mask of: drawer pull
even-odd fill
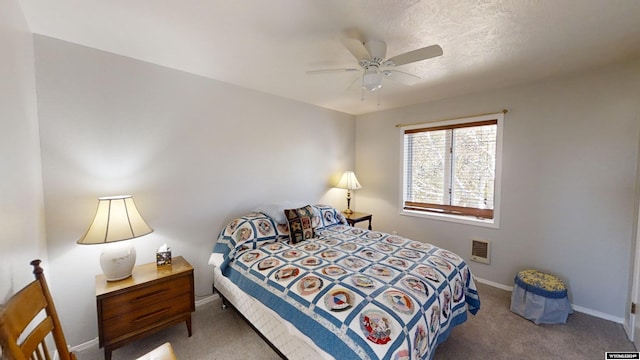
[[[143,321],[156,316],[163,313],[167,312],[171,309],[170,307],[166,307],[148,314],[141,316],[133,320],[134,324],[136,322]]]
[[[134,303],[135,303],[146,299],[150,297],[156,296],[164,293],[168,291],[168,289],[162,289],[134,298],[129,302]]]

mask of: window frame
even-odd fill
[[[404,215],[473,225],[494,228],[499,228],[500,220],[500,211],[501,203],[500,199],[502,171],[502,143],[504,120],[504,112],[501,113],[489,114],[438,121],[416,124],[399,126],[400,146],[400,190],[399,203],[400,214]],[[494,120],[497,122],[496,137],[496,154],[495,165],[494,200],[493,219],[486,218],[486,213],[479,217],[475,215],[448,213],[423,210],[418,207],[412,207],[410,202],[405,201],[405,196],[407,187],[405,149],[405,132],[418,129],[429,129],[432,131],[437,128],[450,127],[466,127],[462,124],[475,123],[480,123]],[[444,205],[438,205],[438,208],[446,207],[454,213],[456,209],[456,206]]]

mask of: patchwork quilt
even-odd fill
[[[309,337],[320,347],[337,359],[431,359],[437,346],[445,340],[453,328],[467,320],[467,310],[475,315],[481,305],[473,278],[465,261],[454,253],[432,245],[393,235],[351,227],[343,223],[337,210],[327,207],[319,209],[321,220],[315,230],[315,238],[290,245],[286,226],[279,225],[263,213],[254,213],[232,221],[220,234],[214,253],[221,254],[224,260],[221,266],[222,273],[243,290],[269,307]]]

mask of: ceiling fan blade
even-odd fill
[[[354,76],[349,83],[349,84],[346,89],[348,91],[353,90],[351,89],[359,88],[361,83],[362,83],[362,79],[361,76]],[[358,86],[355,85],[358,84]]]
[[[358,61],[363,60],[367,60],[371,58],[371,56],[368,51],[364,45],[360,40],[353,38],[343,38],[342,41],[343,44],[351,53]]]
[[[341,68],[339,69],[326,69],[316,70],[306,71],[306,74],[312,75],[317,74],[335,73],[352,72],[356,72],[361,70],[362,69],[354,68]]]
[[[384,65],[389,66],[395,66],[402,65],[431,58],[443,55],[442,48],[438,45],[434,45],[426,47],[407,52],[393,57],[385,61]]]
[[[415,84],[423,78],[416,75],[396,70],[383,70],[382,72],[385,77],[396,82],[406,85],[410,86]]]

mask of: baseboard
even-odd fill
[[[219,298],[219,296],[216,292],[215,294],[209,295],[201,299],[195,301],[195,306],[198,307],[209,303]]]
[[[576,311],[607,320],[621,324],[624,324],[624,318],[615,316],[594,310],[582,307],[577,305],[571,304],[572,308]]]
[[[84,343],[71,347],[70,348],[69,350],[73,352],[78,352],[86,350],[90,348],[97,348],[98,346],[99,341],[98,337]]]
[[[480,283],[487,285],[504,290],[509,291],[509,292],[513,291],[513,287],[490,281],[485,279],[479,278],[474,276],[474,280]]]
[[[573,310],[582,313],[624,325],[624,318],[615,316],[598,311],[580,306],[571,303]],[[493,282],[482,278],[474,277],[475,280],[480,283],[497,288],[508,291],[513,291],[513,286],[504,285],[499,283]]]

